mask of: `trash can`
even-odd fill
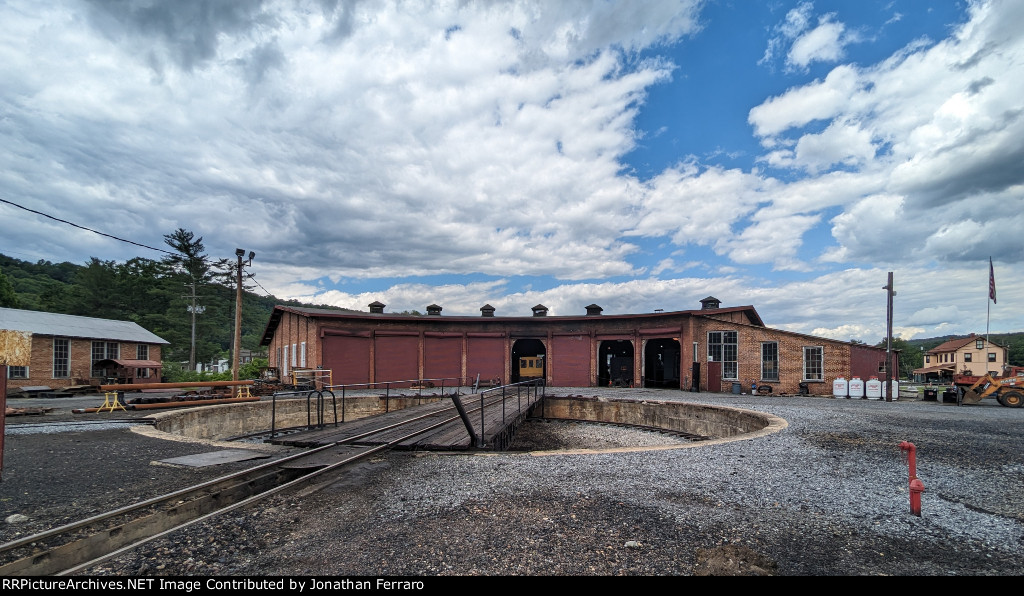
[[[937,389],[929,389],[925,388],[924,391],[923,401],[937,401]]]
[[[805,396],[809,395],[809,384],[805,382],[801,382],[798,384],[799,390],[799,395]]]
[[[943,403],[957,403],[957,399],[958,395],[957,391],[953,390],[947,390],[943,392]]]
[[[741,394],[742,390],[742,385],[738,382],[734,382],[732,385],[732,393],[735,394]]]

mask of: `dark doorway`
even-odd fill
[[[644,387],[680,388],[680,357],[681,351],[679,341],[675,339],[650,339],[644,348],[645,378]]]
[[[613,341],[602,341],[598,353],[598,386],[627,387],[633,386],[634,376],[634,351],[633,342],[626,340],[617,340]]]
[[[511,358],[511,382],[515,383],[532,378],[545,378],[545,348],[542,341],[538,339],[520,339],[513,342]]]

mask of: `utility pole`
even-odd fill
[[[196,286],[194,278],[191,284],[184,284],[191,289],[191,294],[183,297],[191,299],[191,305],[187,308],[191,314],[191,342],[189,364],[189,369],[195,372],[196,360],[195,350],[196,348],[196,315],[204,312],[205,308],[196,304]]]
[[[892,382],[893,372],[893,354],[892,350],[893,336],[893,297],[897,294],[894,290],[893,272],[888,272],[888,284],[882,288],[887,290],[887,338],[886,361],[886,401],[890,402],[893,401],[893,394],[896,390],[893,386]]]
[[[236,279],[236,301],[235,324],[232,376],[233,381],[239,381],[241,338],[242,305],[243,291],[242,275],[244,250],[238,247],[235,252],[237,258]],[[255,253],[250,251],[248,258],[248,263],[250,266]]]

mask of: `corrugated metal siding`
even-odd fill
[[[418,356],[419,338],[415,336],[378,336],[374,340],[374,352],[375,382],[383,382],[413,380],[419,378],[419,363]]]
[[[431,337],[424,338],[424,350],[423,363],[424,369],[423,376],[428,379],[435,378],[461,377],[462,359],[462,337]]]
[[[587,387],[591,385],[591,362],[590,337],[585,335],[575,335],[571,336],[556,336],[552,338],[553,346],[550,364],[551,383],[555,386]]]
[[[368,337],[326,335],[323,339],[323,363],[324,368],[332,371],[332,383],[337,384],[369,383],[369,374],[370,368],[369,351],[370,341]]]
[[[504,339],[500,337],[470,337],[468,339],[467,364],[467,374],[470,382],[474,382],[478,374],[481,380],[487,379],[500,378],[503,383],[509,382],[504,377],[505,354]]]

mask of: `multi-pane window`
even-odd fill
[[[737,332],[733,331],[708,332],[708,355],[709,361],[722,362],[722,379],[738,379],[738,370],[737,357],[738,351]]]
[[[26,379],[29,377],[28,372],[28,366],[9,366],[8,369],[8,375],[7,375],[9,379]]]
[[[139,360],[149,360],[149,346],[146,344],[138,344],[136,350],[136,358]]]
[[[104,368],[97,368],[96,363],[102,360],[111,359],[115,360],[120,358],[120,344],[116,342],[93,341],[91,349],[91,366],[92,370],[91,377],[102,377],[105,373]]]
[[[69,345],[69,340],[65,338],[54,338],[53,343],[53,378],[65,378],[69,377],[70,364],[69,361],[70,354]]]
[[[819,346],[805,346],[803,349],[803,381],[821,381],[824,379],[823,370],[823,348]]]
[[[778,342],[765,342],[761,344],[761,379],[769,381],[779,381],[779,367]]]
[[[967,352],[963,355],[965,363],[966,362],[972,362],[972,354],[968,352]]]
[[[988,353],[988,362],[996,362],[996,353]]]

